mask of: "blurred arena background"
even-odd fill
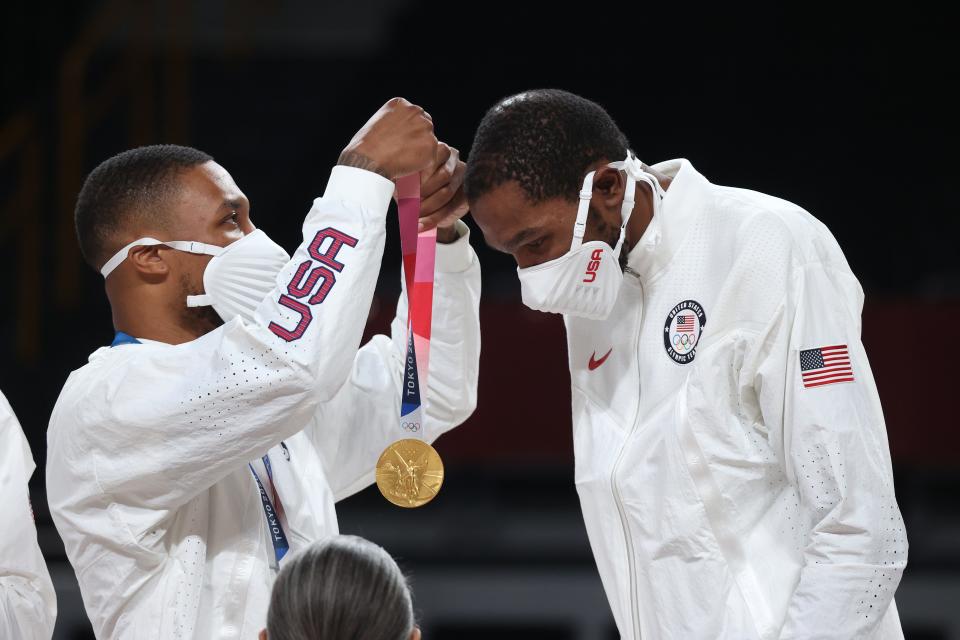
[[[132,2],[55,0],[43,3],[6,2],[0,10],[3,98],[0,107],[0,287],[5,310],[0,316],[0,386],[25,426],[39,469],[31,485],[40,538],[57,587],[60,607],[57,639],[92,638],[75,582],[46,507],[43,476],[46,422],[66,375],[113,336],[101,278],[80,262],[71,214],[84,175],[107,156],[141,143],[174,142],[200,147],[224,165],[251,199],[253,221],[288,249],[296,247],[302,218],[351,134],[388,98],[401,94],[431,111],[439,137],[468,154],[475,125],[495,99],[526,88],[557,86],[589,96],[609,109],[646,163],[686,156],[713,182],[757,189],[800,203],[832,228],[867,293],[862,332],[883,399],[901,506],[910,538],[910,563],[896,598],[908,639],[960,640],[960,424],[956,410],[960,276],[957,170],[957,37],[938,9],[910,5],[894,13],[803,5],[657,7],[653,5],[355,0],[345,4],[301,0],[183,0]],[[587,543],[573,483],[568,377],[562,323],[522,308],[512,259],[487,250],[478,232],[472,238],[484,268],[483,341],[479,409],[466,425],[438,441],[449,475],[439,500],[413,513],[395,509],[371,489],[338,505],[341,529],[382,543],[411,575],[426,639],[501,638],[603,640],[617,637]],[[399,291],[399,240],[393,226],[368,330],[385,331]]]

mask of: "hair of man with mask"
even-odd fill
[[[81,252],[86,262],[98,271],[105,261],[126,243],[119,240],[128,236],[130,228],[155,229],[158,234],[172,230],[168,208],[180,190],[179,178],[183,172],[213,160],[210,155],[191,147],[168,144],[139,147],[122,152],[102,162],[87,177],[79,194],[75,210],[75,225]]]
[[[608,113],[599,105],[587,99],[562,90],[542,89],[524,92],[501,100],[486,113],[476,132],[467,169],[467,195],[474,200],[509,181],[516,181],[531,202],[539,203],[555,197],[575,202],[586,168],[604,160],[612,161],[622,159],[631,144]]]
[[[569,249],[579,194],[585,173],[597,168],[594,189],[606,197],[592,200],[584,241],[602,240],[614,247],[620,231],[620,208],[626,183],[620,171],[604,166],[610,162],[622,160],[630,148],[628,139],[608,113],[597,103],[565,91],[553,89],[529,90],[500,100],[484,116],[475,135],[469,158],[464,187],[474,218],[482,230],[487,243],[493,248],[514,255],[520,267],[534,266],[560,256]],[[638,198],[627,236],[639,237],[639,233],[630,233],[632,227],[646,227],[652,213],[649,198]],[[644,184],[637,188],[650,191]]]

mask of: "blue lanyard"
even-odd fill
[[[277,513],[258,475],[252,465],[248,465],[257,483],[273,545],[275,550],[276,566],[289,550],[289,544]],[[114,347],[126,344],[142,344],[139,340],[119,330],[110,346]],[[262,457],[271,485],[273,481],[271,465],[268,454]],[[286,445],[282,444],[286,453]]]
[[[251,463],[249,466],[258,486],[269,530],[275,553],[276,564],[275,567],[278,567],[281,560],[289,550],[289,544],[277,513],[257,473]],[[269,478],[272,485],[272,469],[268,454],[262,457]]]
[[[115,333],[115,337],[110,346],[113,347],[126,344],[141,344],[139,340],[121,331]]]

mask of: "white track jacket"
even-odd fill
[[[906,562],[907,540],[894,493],[888,444],[880,402],[859,334],[863,292],[830,232],[807,212],[788,202],[756,192],[712,185],[685,160],[673,160],[653,167],[674,178],[658,215],[628,255],[628,266],[615,310],[605,322],[566,317],[572,389],[576,483],[591,544],[620,633],[626,639],[818,639],[903,638],[893,597]]]
[[[367,171],[336,166],[323,197],[316,200],[302,227],[304,241],[249,325],[238,318],[196,340],[176,346],[147,341],[96,350],[86,365],[70,375],[51,416],[47,484],[52,514],[78,578],[84,603],[98,638],[227,640],[253,638],[265,626],[276,551],[252,466],[282,506],[281,520],[292,551],[339,531],[333,503],[371,484],[378,455],[389,443],[407,436],[399,428],[400,388],[405,355],[406,303],[401,297],[391,337],[377,336],[358,351],[380,268],[388,207],[394,183]],[[460,222],[461,238],[451,245],[438,245],[431,367],[425,431],[430,440],[464,421],[475,408],[479,350],[479,265]],[[270,483],[261,457],[268,453],[274,482]]]
[[[0,503],[3,509],[3,516],[0,520],[0,638],[23,640],[49,640],[53,633],[57,610],[56,596],[45,562],[39,547],[28,491],[28,482],[35,468],[28,444],[12,409],[4,396],[0,393]]]

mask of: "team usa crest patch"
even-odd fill
[[[799,351],[799,357],[804,388],[812,388],[837,383],[854,382],[854,375],[847,345],[834,345]]]
[[[694,300],[685,300],[674,306],[667,316],[664,328],[664,344],[668,356],[678,364],[688,364],[694,360],[697,346],[706,322],[706,316],[702,306]]]

